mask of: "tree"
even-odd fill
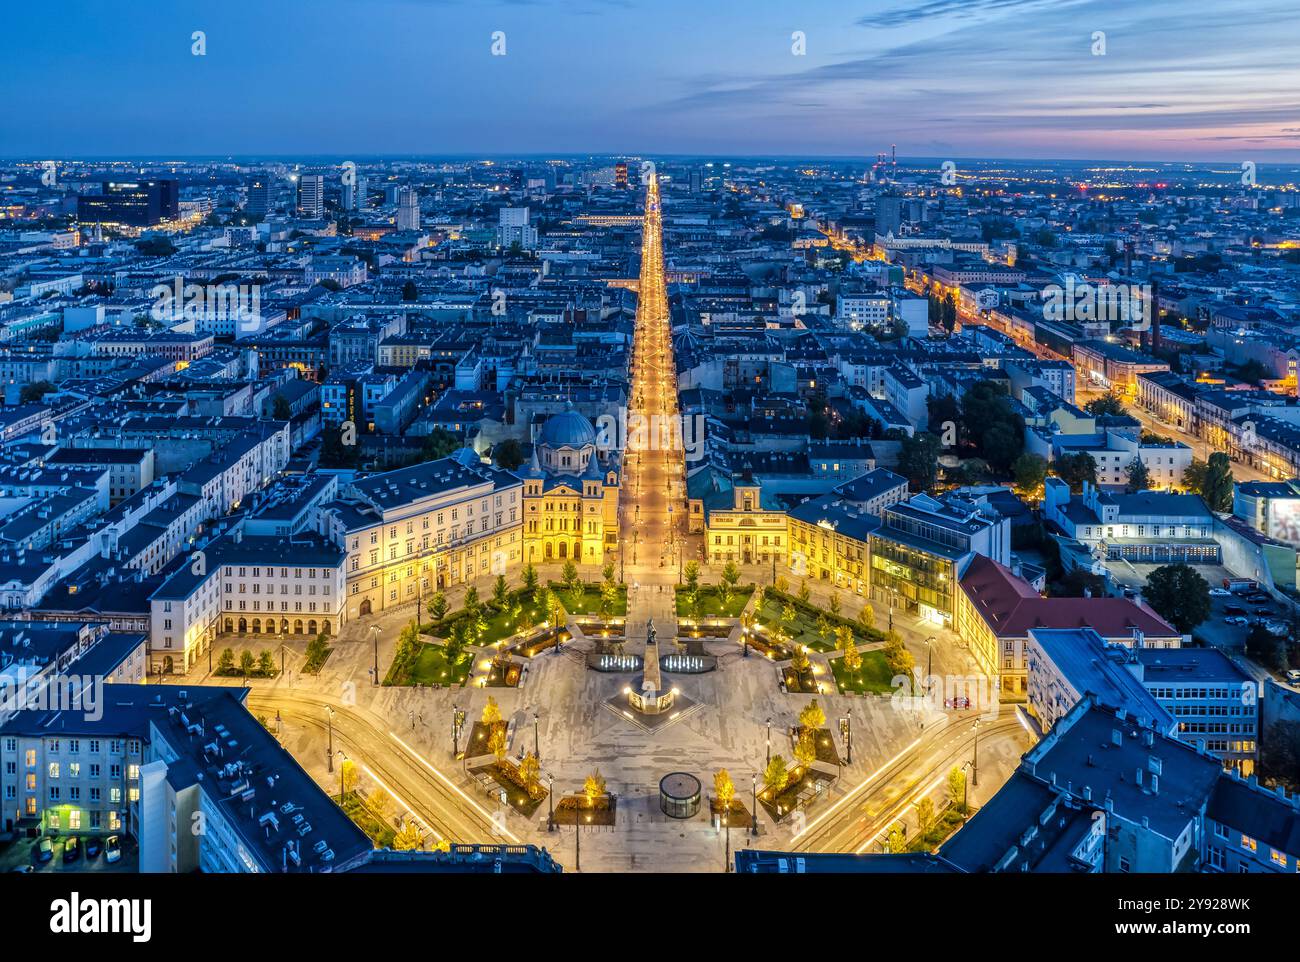
[[[438,590],[431,598],[426,606],[431,617],[436,622],[440,622],[446,615],[449,607],[444,591]]]
[[[1255,625],[1250,630],[1245,641],[1245,653],[1255,661],[1269,670],[1280,671],[1286,667],[1285,645],[1282,639],[1262,625]]]
[[[914,666],[914,657],[906,648],[900,635],[895,631],[890,631],[887,635],[883,653],[888,667],[892,675],[910,675]]]
[[[829,598],[828,609],[833,616],[839,616],[841,609],[841,600],[838,592],[832,592]]]
[[[1048,462],[1042,456],[1026,451],[1014,461],[1011,467],[1016,489],[1022,497],[1033,499],[1041,497],[1043,485],[1048,472]]]
[[[835,631],[837,636],[836,647],[842,653],[844,666],[848,671],[856,673],[861,666],[862,658],[851,630],[847,626],[842,626]]]
[[[778,593],[785,594],[788,592],[789,583],[787,578],[783,575],[776,578],[773,586]]]
[[[438,460],[447,457],[462,447],[461,441],[455,435],[443,428],[439,427],[434,429],[431,433],[424,438],[421,448],[421,457],[423,461]]]
[[[933,825],[935,818],[935,807],[933,802],[928,796],[921,799],[917,804],[917,816],[919,832],[923,834]]]
[[[233,673],[235,665],[235,657],[232,649],[228,647],[223,649],[218,658],[217,665],[217,674],[228,674]]]
[[[470,585],[465,592],[463,599],[463,608],[472,618],[478,615],[481,608],[481,602],[478,594],[477,589],[474,585]]]
[[[608,581],[604,581],[600,587],[600,595],[599,604],[600,614],[604,617],[611,616],[618,601],[618,589],[617,585]]]
[[[23,386],[20,391],[19,400],[21,404],[39,403],[45,394],[53,392],[57,390],[56,386],[47,380],[40,380]]]
[[[576,565],[572,560],[568,560],[563,564],[561,582],[565,589],[572,593],[577,591],[581,584],[581,582]]]
[[[1019,430],[1003,421],[987,429],[982,435],[981,446],[985,461],[996,471],[1002,474],[1009,472],[1013,463],[1023,452],[1024,446],[1023,427]]]
[[[719,807],[724,814],[729,815],[731,811],[736,792],[734,782],[726,769],[719,769],[714,775],[714,790]]]
[[[731,588],[734,589],[739,581],[741,573],[738,567],[734,561],[728,561],[723,570],[721,577],[723,582]]]
[[[239,665],[240,673],[247,677],[253,674],[256,668],[256,663],[252,652],[248,650],[244,650],[240,656]]]
[[[272,419],[279,421],[287,421],[292,419],[292,411],[289,401],[282,395],[278,394],[273,398],[272,409]]]
[[[805,728],[799,733],[794,750],[794,757],[801,767],[808,768],[816,759],[817,755],[813,732]]]
[[[394,835],[393,846],[395,850],[400,851],[416,850],[422,846],[423,834],[415,823],[413,819],[407,819],[400,830]]]
[[[965,815],[965,805],[964,801],[966,781],[965,772],[960,768],[954,766],[948,774],[947,785],[950,803],[961,813]]]
[[[1123,416],[1126,412],[1122,398],[1113,388],[1112,389],[1105,394],[1086,403],[1084,408],[1087,413],[1094,416]]]
[[[589,807],[594,806],[596,800],[606,794],[606,781],[597,768],[585,778],[583,792]]]
[[[874,629],[875,619],[874,607],[869,603],[865,603],[860,611],[858,615],[858,621],[865,631],[869,631]]]
[[[492,696],[488,696],[486,704],[484,706],[481,717],[482,724],[486,726],[494,726],[502,721],[502,715],[499,706],[496,701]]]
[[[938,477],[938,457],[941,445],[939,438],[932,434],[923,432],[901,439],[897,469],[899,474],[907,479],[912,491],[924,491],[933,487]]]
[[[1232,506],[1234,483],[1230,459],[1226,453],[1216,452],[1210,455],[1200,493],[1212,511],[1221,512],[1231,511]]]
[[[522,574],[522,585],[528,595],[536,601],[536,593],[538,585],[538,578],[536,570],[531,562],[524,567]]]
[[[789,781],[789,775],[786,762],[782,755],[778,754],[773,756],[766,766],[763,775],[764,786],[774,793],[778,793],[786,787]]]
[[[811,596],[811,594],[806,577],[801,583],[797,596],[800,601],[807,604]]]
[[[1129,494],[1150,489],[1150,473],[1145,463],[1138,457],[1134,457],[1126,469],[1126,482],[1125,489]]]
[[[821,728],[825,723],[826,718],[824,710],[820,707],[816,699],[812,699],[802,710],[799,715],[799,722],[802,730],[816,730]]]
[[[831,623],[824,614],[819,614],[815,624],[815,630],[817,635],[823,642],[831,635],[832,629]]]
[[[530,797],[534,796],[539,786],[540,776],[540,766],[537,758],[531,751],[525,753],[518,766],[518,773],[520,781]]]
[[[353,793],[356,789],[358,778],[356,766],[354,762],[349,758],[345,758],[342,762],[340,769],[340,777],[344,796]]]
[[[810,660],[808,656],[806,647],[802,645],[796,645],[791,660],[791,666],[794,671],[800,674],[807,672],[810,667]]]
[[[498,762],[503,761],[507,752],[506,737],[506,731],[504,727],[494,727],[488,739],[488,750],[497,758]]]
[[[1210,587],[1205,578],[1187,564],[1176,563],[1158,567],[1148,577],[1144,597],[1153,609],[1182,633],[1189,633],[1208,618],[1211,610]]]
[[[1300,722],[1290,721],[1279,721],[1269,727],[1260,747],[1260,763],[1264,778],[1281,785],[1293,793],[1300,790]]]
[[[1055,474],[1068,484],[1072,492],[1078,493],[1085,482],[1095,485],[1097,480],[1096,462],[1087,451],[1061,455],[1053,464],[1053,470]]]
[[[256,670],[257,674],[263,677],[273,677],[276,673],[276,668],[273,656],[270,650],[264,650],[259,654]]]
[[[698,590],[699,585],[700,565],[693,560],[686,563],[683,570],[684,583],[688,590]]]
[[[498,575],[494,581],[493,594],[493,602],[498,610],[504,610],[509,599],[509,588],[507,580],[504,575]]]
[[[513,471],[521,467],[524,461],[523,449],[519,442],[511,437],[496,444],[493,449],[493,456],[497,465],[504,470]]]
[[[901,823],[895,823],[888,832],[884,847],[886,854],[902,854],[906,853],[907,849],[906,837],[904,829]]]
[[[791,626],[797,617],[796,609],[792,603],[787,602],[783,605],[779,616],[781,624],[788,629]]]

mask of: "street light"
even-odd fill
[[[554,807],[553,803],[554,793],[554,775],[548,775],[548,823],[547,832],[553,832],[555,827],[554,818]]]
[[[377,687],[379,683],[378,664],[378,625],[371,625],[370,630],[374,644],[374,665],[373,682]]]
[[[771,729],[772,721],[770,717],[766,721],[766,756],[767,764],[770,765],[771,761]]]
[[[964,824],[968,817],[967,792],[967,779],[963,778],[963,795],[962,816]],[[962,766],[963,773],[972,766],[968,760]]]
[[[343,807],[345,794],[344,787],[344,782],[345,768],[344,764],[349,758],[341,748],[337,753],[340,758],[339,772],[340,776],[340,790],[339,801],[340,807]]]
[[[926,690],[928,693],[931,687],[932,665],[932,646],[936,639],[935,635],[930,635],[926,640],[927,655]]]
[[[458,740],[459,736],[466,719],[466,713],[463,709],[454,706],[452,710],[453,756],[453,761],[459,756]]]
[[[758,822],[756,793],[757,773],[751,772],[751,791],[752,795],[751,806],[751,835],[758,836]]]
[[[327,770],[332,773],[333,771],[333,759],[334,751],[332,747],[332,718],[334,714],[334,710],[332,706],[326,705],[327,719],[328,744],[327,749]]]
[[[535,710],[533,714],[534,738],[534,755],[538,762],[540,762],[540,754],[538,728],[538,714]]]
[[[975,734],[973,750],[973,756],[971,761],[973,780],[973,784],[978,787],[978,739],[979,728],[981,723],[981,719],[977,719],[974,723],[973,730]]]

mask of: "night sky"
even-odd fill
[[[298,155],[626,153],[869,157],[897,142],[900,156],[1300,161],[1300,37],[1294,1],[1145,3],[1138,0],[895,0],[857,3],[826,0],[518,0],[220,0],[66,0],[8,5],[0,29],[0,155],[48,158],[96,155]],[[191,55],[192,32],[206,32],[207,56]],[[493,31],[505,31],[506,56],[492,56]],[[1105,56],[1093,56],[1093,31],[1105,31]],[[794,31],[804,32],[806,56],[791,54]]]

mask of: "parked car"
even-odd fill
[[[1226,624],[1245,626],[1248,622],[1244,616],[1231,615],[1224,619]]]
[[[52,860],[53,854],[53,846],[50,837],[43,837],[39,839],[35,852],[36,861],[40,863],[46,863]]]
[[[85,852],[87,860],[96,858],[100,855],[102,848],[101,840],[97,837],[89,837],[85,843]]]
[[[1211,596],[1220,597],[1231,597],[1232,592],[1224,588],[1213,587],[1209,592]]]
[[[114,863],[120,860],[121,856],[121,848],[119,836],[114,835],[107,837],[105,845],[105,858],[107,863]]]
[[[1246,609],[1237,605],[1228,605],[1224,607],[1225,614],[1232,616],[1244,616],[1246,613]]]
[[[1292,683],[1300,683],[1300,669],[1291,669],[1286,672],[1286,679]]]
[[[71,835],[65,841],[63,855],[63,862],[68,863],[73,862],[80,858],[81,850],[79,837],[75,835]]]

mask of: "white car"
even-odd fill
[[[1209,590],[1209,595],[1217,597],[1230,597],[1232,593],[1228,589],[1215,587]]]
[[[1287,680],[1292,683],[1300,683],[1300,669],[1289,669],[1286,674]]]
[[[1245,625],[1248,623],[1246,618],[1242,616],[1229,616],[1224,618],[1224,622],[1227,624],[1236,625]]]

